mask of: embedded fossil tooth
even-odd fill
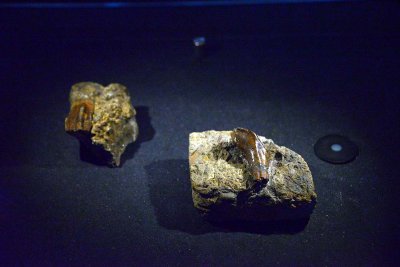
[[[94,111],[94,105],[93,101],[89,100],[78,100],[72,103],[70,113],[66,119],[65,123],[65,127],[66,131],[70,132],[75,131],[86,131],[90,132],[92,125],[92,119]]]
[[[123,85],[114,83],[104,87],[99,84],[91,82],[84,82],[73,85],[70,94],[70,111],[65,120],[65,131],[77,137],[85,148],[91,147],[92,154],[98,154],[107,155],[105,160],[113,166],[119,166],[120,162],[120,157],[125,150],[127,145],[135,141],[138,135],[138,126],[135,118],[136,112],[131,104],[129,94],[127,90]],[[99,146],[103,151],[99,152]]]
[[[253,176],[256,181],[266,180],[268,179],[267,168],[268,165],[266,156],[266,152],[265,148],[263,144],[259,138],[255,133],[248,129],[242,128],[236,128],[231,132],[232,139],[236,146],[240,148],[244,154],[247,161],[251,170]]]

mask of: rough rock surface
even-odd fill
[[[137,139],[138,133],[138,126],[135,118],[136,112],[131,103],[129,94],[125,86],[115,83],[109,85],[105,87],[99,84],[91,82],[84,82],[73,85],[70,94],[70,112],[65,121],[65,130],[78,138],[83,146],[90,149],[94,156],[106,157],[105,161],[112,166],[120,166],[120,158],[129,143],[133,142]]]
[[[232,131],[217,131],[196,132],[189,135],[189,156],[190,174],[194,206],[211,220],[228,220],[232,219],[249,220],[273,220],[305,218],[310,215],[316,202],[316,196],[312,176],[307,164],[301,156],[285,147],[276,145],[272,140],[259,136],[266,149],[268,179],[260,181],[256,183],[242,150],[237,147],[232,139]]]

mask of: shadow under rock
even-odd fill
[[[140,147],[141,143],[146,142],[152,140],[155,134],[155,131],[151,124],[151,118],[149,114],[149,108],[146,106],[139,106],[135,108],[137,113],[136,116],[136,120],[139,128],[139,132],[138,139],[133,143],[128,145],[124,153],[122,154],[120,168],[128,160],[133,158],[135,154]],[[107,152],[103,150],[101,146],[94,146],[90,144],[89,145],[81,142],[80,147],[80,160],[96,165],[101,166],[107,165],[111,160],[111,155]]]
[[[308,223],[309,218],[298,220],[287,221],[249,222],[240,221],[224,222],[215,222],[207,220],[194,208],[191,193],[191,187],[189,175],[189,167],[188,160],[172,159],[166,160],[156,161],[146,166],[145,169],[147,174],[150,197],[159,225],[167,229],[180,231],[195,235],[216,232],[243,232],[269,235],[270,234],[294,234],[302,231]]]
[[[139,129],[139,133],[138,138],[135,142],[127,147],[124,153],[121,158],[121,166],[128,160],[132,159],[136,153],[142,143],[147,142],[153,139],[156,132],[151,123],[151,118],[149,112],[149,107],[145,106],[137,106],[135,108],[137,113],[136,118]]]

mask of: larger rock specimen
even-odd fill
[[[69,96],[70,106],[70,112],[65,121],[65,130],[79,139],[83,147],[89,151],[93,157],[96,157],[112,166],[120,166],[120,159],[128,144],[133,142],[137,139],[138,133],[138,127],[135,116],[136,112],[131,103],[129,94],[125,86],[115,83],[109,85],[105,87],[99,84],[91,82],[84,82],[73,85]]]
[[[312,176],[307,164],[301,156],[285,147],[276,145],[272,140],[257,135],[248,129],[237,128],[232,131],[208,131],[191,133],[189,137],[189,159],[192,194],[195,207],[210,219],[215,220],[273,220],[296,219],[309,217],[316,202],[316,196]]]

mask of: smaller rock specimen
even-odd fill
[[[70,112],[65,121],[65,128],[66,132],[78,138],[83,148],[91,152],[92,156],[97,158],[102,162],[108,163],[112,166],[120,166],[120,159],[128,144],[133,142],[137,139],[138,133],[138,127],[135,116],[136,112],[131,104],[129,94],[125,86],[115,83],[109,85],[105,87],[99,84],[91,82],[82,82],[72,86],[69,99],[70,103]]]
[[[307,164],[301,156],[285,147],[276,145],[272,140],[262,137],[247,129],[237,128],[232,131],[208,131],[191,133],[189,137],[189,156],[190,174],[194,206],[210,220],[248,220],[257,221],[294,219],[307,218],[311,214],[316,202],[316,196],[312,176]]]

